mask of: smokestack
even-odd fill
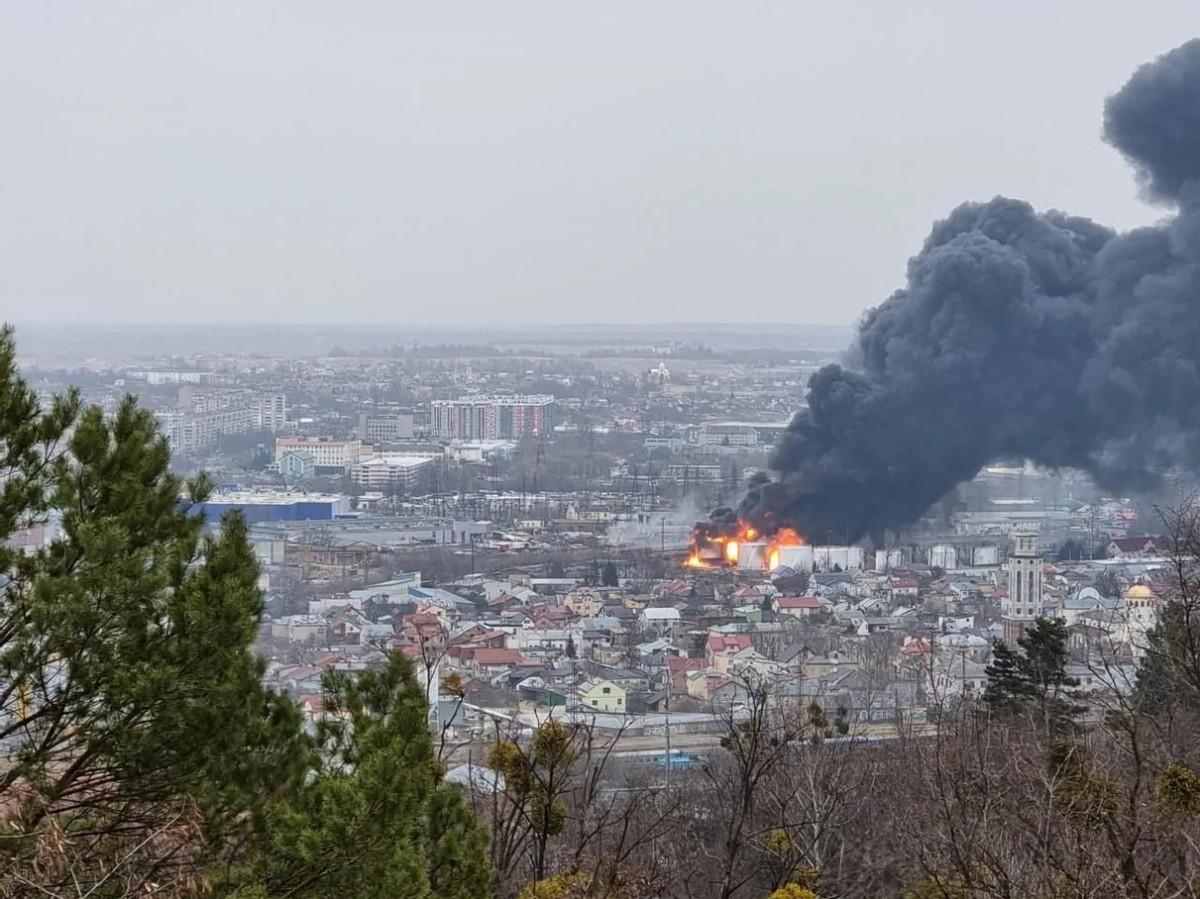
[[[757,526],[789,525],[806,535],[845,534],[855,538],[912,523],[951,488],[998,459],[1024,458],[1044,466],[1082,468],[1107,490],[1148,488],[1173,466],[1194,467],[1200,456],[1200,40],[1193,40],[1139,69],[1105,107],[1104,137],[1131,162],[1145,197],[1170,209],[1171,217],[1158,226],[1120,234],[1087,219],[1056,212],[1037,213],[1027,202],[1000,197],[985,203],[965,203],[936,225],[907,269],[907,285],[863,317],[851,355],[855,370],[829,364],[808,383],[808,408],[797,415],[770,459],[773,479],[752,485],[738,513]]]

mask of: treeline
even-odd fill
[[[293,701],[262,687],[263,664],[250,650],[263,613],[244,523],[232,516],[217,536],[206,534],[180,498],[203,499],[210,485],[171,475],[167,448],[148,413],[129,400],[108,418],[69,392],[44,409],[16,371],[11,334],[0,336],[0,673],[0,895],[54,897],[196,896],[559,899],[743,899],[1107,897],[1179,897],[1200,895],[1200,658],[1200,514],[1191,503],[1167,516],[1174,541],[1173,591],[1148,637],[1138,673],[1097,650],[1088,685],[1067,676],[1068,634],[1060,622],[1040,621],[1016,648],[998,647],[979,701],[947,702],[940,727],[904,726],[885,741],[857,737],[850,716],[749,681],[727,714],[724,742],[686,770],[628,764],[592,728],[549,722],[525,739],[498,728],[467,789],[444,781],[445,760],[456,749],[429,728],[426,685],[400,656],[382,670],[324,678],[324,717],[307,726]],[[31,549],[21,537],[52,521],[57,537]]]

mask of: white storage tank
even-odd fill
[[[812,571],[814,562],[814,548],[810,545],[787,545],[778,547],[778,566],[790,568],[797,571]]]
[[[938,544],[930,548],[929,555],[929,566],[936,567],[945,570],[952,570],[957,568],[957,553],[954,545],[942,544]]]
[[[738,543],[738,550],[737,567],[742,570],[762,571],[767,568],[766,544],[760,541],[748,542],[744,541]]]
[[[852,546],[816,546],[814,550],[815,568],[820,571],[832,571],[839,570],[844,571],[861,570],[865,564],[862,547]]]
[[[904,553],[902,549],[896,548],[888,550],[882,549],[875,551],[875,570],[879,572],[885,572],[904,567]]]
[[[995,545],[981,545],[975,547],[973,551],[973,563],[974,567],[994,567],[999,565],[999,548]]]

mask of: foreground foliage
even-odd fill
[[[461,897],[485,894],[489,880],[483,832],[456,789],[440,784],[425,717],[426,699],[404,660],[355,680],[331,673],[326,681],[332,718],[309,737],[293,702],[260,686],[264,665],[250,650],[263,615],[256,568],[242,518],[231,514],[215,536],[191,510],[210,490],[203,477],[184,482],[169,471],[169,451],[151,415],[128,398],[111,417],[67,394],[44,410],[16,370],[12,334],[0,332],[0,573],[0,783],[0,894],[8,896],[251,895]],[[12,536],[45,527],[56,529],[53,538],[29,552],[8,545]]]

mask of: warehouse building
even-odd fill
[[[205,516],[209,525],[217,525],[225,512],[239,510],[249,524],[273,521],[333,520],[351,514],[351,505],[349,497],[339,494],[324,494],[283,491],[256,491],[229,490],[216,492],[207,500],[194,506],[192,511]]]

